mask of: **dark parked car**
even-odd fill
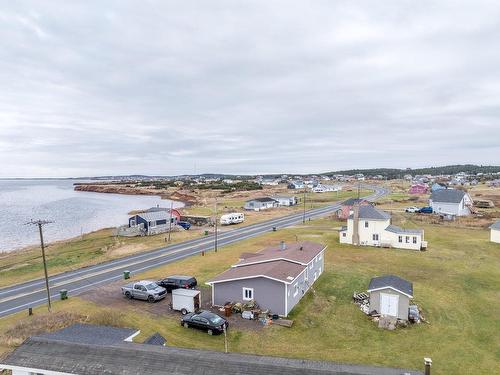
[[[187,289],[194,289],[197,285],[197,279],[191,276],[175,275],[174,276],[170,276],[162,280],[157,281],[157,284],[165,288],[167,292],[171,292],[174,289],[182,288]]]
[[[178,225],[184,228],[185,230],[189,230],[191,226],[191,223],[190,223],[186,221],[178,221],[177,224]]]
[[[423,213],[428,214],[433,213],[433,211],[432,207],[422,207],[419,211],[419,213]]]
[[[191,313],[184,315],[181,319],[181,325],[187,328],[194,328],[204,330],[210,335],[223,333],[224,329],[224,325],[227,330],[229,324],[225,319],[216,314],[204,310],[196,313]]]

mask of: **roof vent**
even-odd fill
[[[285,250],[286,249],[286,245],[285,241],[281,241],[280,244],[280,248],[281,250]]]
[[[302,251],[303,251],[303,246],[300,246],[299,250]]]

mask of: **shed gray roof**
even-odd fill
[[[257,201],[260,202],[270,202],[275,201],[276,203],[276,200],[272,198],[268,197],[263,197],[259,198],[256,198],[248,200],[247,202]]]
[[[129,343],[122,343],[101,347],[89,344],[79,344],[37,337],[27,339],[27,340],[3,361],[2,366],[14,366],[84,375],[104,374],[114,375],[135,374],[162,375],[166,374],[187,375],[299,375],[305,374],[316,375],[400,375],[407,372],[412,375],[423,374],[417,371],[369,366],[339,364],[331,362],[281,358],[273,357],[188,349]]]
[[[500,230],[500,220],[497,220],[496,222],[492,224],[489,228],[491,229]]]
[[[364,205],[359,207],[359,217],[360,219],[381,220],[387,220],[391,218],[390,214],[384,211],[376,209],[376,208],[371,205]],[[349,219],[353,219],[353,214],[349,215]]]
[[[420,235],[424,232],[423,231],[422,229],[404,229],[400,227],[394,225],[390,225],[384,230],[386,230],[393,233],[402,234],[409,234]]]
[[[41,338],[68,342],[83,343],[99,345],[108,345],[121,342],[138,332],[136,329],[122,328],[107,326],[100,326],[88,324],[77,323],[57,331],[41,335]]]
[[[455,189],[443,189],[432,192],[430,199],[434,202],[453,203],[460,203],[466,193],[464,191]]]
[[[377,277],[372,278],[368,287],[368,291],[371,291],[385,288],[390,287],[396,290],[413,297],[413,287],[412,283],[397,276],[393,275],[387,275],[383,276]]]

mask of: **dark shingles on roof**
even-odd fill
[[[356,203],[360,203],[367,202],[365,199],[361,198],[350,198],[342,202],[342,205],[347,206],[352,206]]]
[[[455,189],[443,189],[435,191],[434,191],[431,195],[430,199],[434,202],[451,203],[460,203],[466,193],[464,191]]]
[[[137,329],[121,328],[106,326],[100,326],[88,324],[77,323],[52,333],[49,333],[39,336],[45,338],[69,342],[94,344],[97,345],[108,345],[123,341],[136,333]]]
[[[359,207],[359,219],[383,220],[387,220],[391,218],[390,214],[384,211],[377,209],[371,205],[364,205]],[[353,214],[349,215],[349,219],[353,219]]]
[[[370,283],[368,287],[368,291],[390,287],[408,295],[413,296],[413,287],[412,283],[397,276],[393,275],[387,275],[385,276],[375,277],[371,279]]]
[[[422,229],[404,229],[400,227],[394,225],[390,225],[384,230],[386,230],[393,233],[401,234],[405,234],[422,235],[423,231]]]
[[[415,375],[422,372],[400,369],[344,364],[322,361],[305,360],[220,352],[129,343],[123,343],[100,347],[89,344],[79,344],[41,338],[29,338],[4,360],[3,365],[85,375],[104,374],[115,375],[136,374],[161,375],[166,374],[187,375],[280,375],[284,374],[293,375],[309,374],[314,375],[400,375],[404,373]]]
[[[269,197],[262,197],[260,198],[256,198],[248,200],[247,202],[257,201],[260,202],[278,202],[274,199]]]
[[[162,335],[157,332],[148,338],[144,341],[144,344],[160,346],[162,346],[166,345],[167,341],[166,340]]]
[[[497,220],[496,222],[492,224],[489,228],[491,229],[500,230],[500,220]]]

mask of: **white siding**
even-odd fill
[[[500,230],[495,229],[491,229],[490,234],[490,240],[493,242],[500,243]]]

